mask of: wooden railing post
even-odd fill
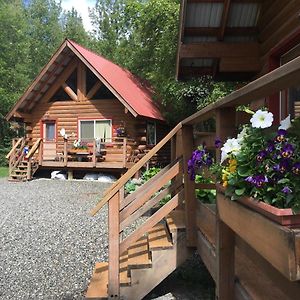
[[[67,154],[68,156],[67,151],[67,139],[64,139],[64,166],[67,166]]]
[[[123,140],[123,165],[124,169],[126,167],[127,157],[127,139],[126,136]]]
[[[193,126],[184,125],[182,128],[182,141],[181,145],[183,145],[183,161],[184,179],[185,201],[185,214],[186,220],[187,242],[189,247],[195,247],[197,243],[196,216],[197,204],[196,200],[195,191],[195,182],[190,179],[188,173],[188,161],[190,158],[194,149],[193,132]]]
[[[120,192],[116,192],[116,193],[110,200],[108,204],[108,213],[109,247],[109,258],[108,281],[108,299],[119,299],[120,295],[120,286],[119,273],[120,265],[119,261],[120,257],[120,241],[119,237],[120,227],[120,217],[119,213],[120,205]]]
[[[30,180],[31,178],[31,173],[32,169],[31,171],[32,167],[31,162],[32,159],[30,158],[28,159],[27,170],[27,180]]]
[[[92,158],[93,166],[96,167],[96,141],[94,138],[93,143],[93,151]]]
[[[39,165],[42,165],[43,157],[43,140],[41,140],[39,147]]]
[[[235,299],[234,294],[234,288],[235,272],[234,268],[235,246],[235,236],[233,231],[224,223],[217,217],[217,222],[216,245],[217,269],[216,294],[216,299],[221,300],[228,300]]]

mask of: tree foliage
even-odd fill
[[[92,33],[87,33],[84,28],[79,13],[74,8],[69,11],[62,11],[61,1],[55,0],[14,0],[8,1],[0,0],[0,65],[0,149],[4,142],[4,135],[6,140],[10,139],[11,133],[9,125],[4,122],[4,117],[45,64],[49,61],[51,56],[66,37],[92,49],[131,71],[138,76],[150,82],[156,92],[155,97],[165,108],[165,115],[171,124],[175,123],[211,102],[231,91],[233,87],[222,83],[214,83],[209,76],[185,82],[176,82],[175,77],[175,72],[178,37],[180,0],[97,0],[95,6],[90,12],[93,28]]]

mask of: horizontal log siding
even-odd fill
[[[126,129],[131,139],[136,137],[135,128],[136,119],[129,113],[125,113],[124,106],[116,99],[109,99],[105,100],[101,99],[102,100],[89,100],[80,102],[72,101],[59,101],[48,103],[43,102],[35,106],[32,114],[32,118],[31,122],[33,130],[32,131],[32,139],[34,141],[41,136],[40,127],[40,121],[45,118],[46,114],[49,120],[54,119],[57,121],[57,130],[58,142],[63,143],[63,139],[59,134],[60,129],[64,127],[68,136],[74,132],[76,136],[69,139],[71,141],[77,138],[77,135],[78,118],[87,118],[112,119],[114,129],[116,128],[124,121],[126,125]],[[113,130],[113,136],[115,136],[115,130]]]
[[[300,30],[300,25],[299,12],[300,6],[298,0],[283,1],[281,0],[271,1],[263,10],[259,24],[260,29],[259,40],[261,44],[261,58],[263,67],[260,75],[264,74],[269,72],[269,57],[273,48],[280,43],[286,39],[290,34],[296,30]]]

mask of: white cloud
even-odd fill
[[[71,10],[72,7],[74,7],[77,11],[81,17],[83,21],[83,24],[85,28],[87,31],[91,31],[92,29],[92,27],[89,16],[88,8],[90,8],[94,7],[96,0],[62,0],[62,2],[61,4],[63,9],[66,10]]]

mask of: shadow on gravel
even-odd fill
[[[185,262],[181,267],[176,270],[171,274],[158,286],[147,295],[143,300],[151,300],[155,299],[166,300],[211,300],[215,299],[215,284],[209,273],[202,262],[199,256],[196,253],[192,258]]]

